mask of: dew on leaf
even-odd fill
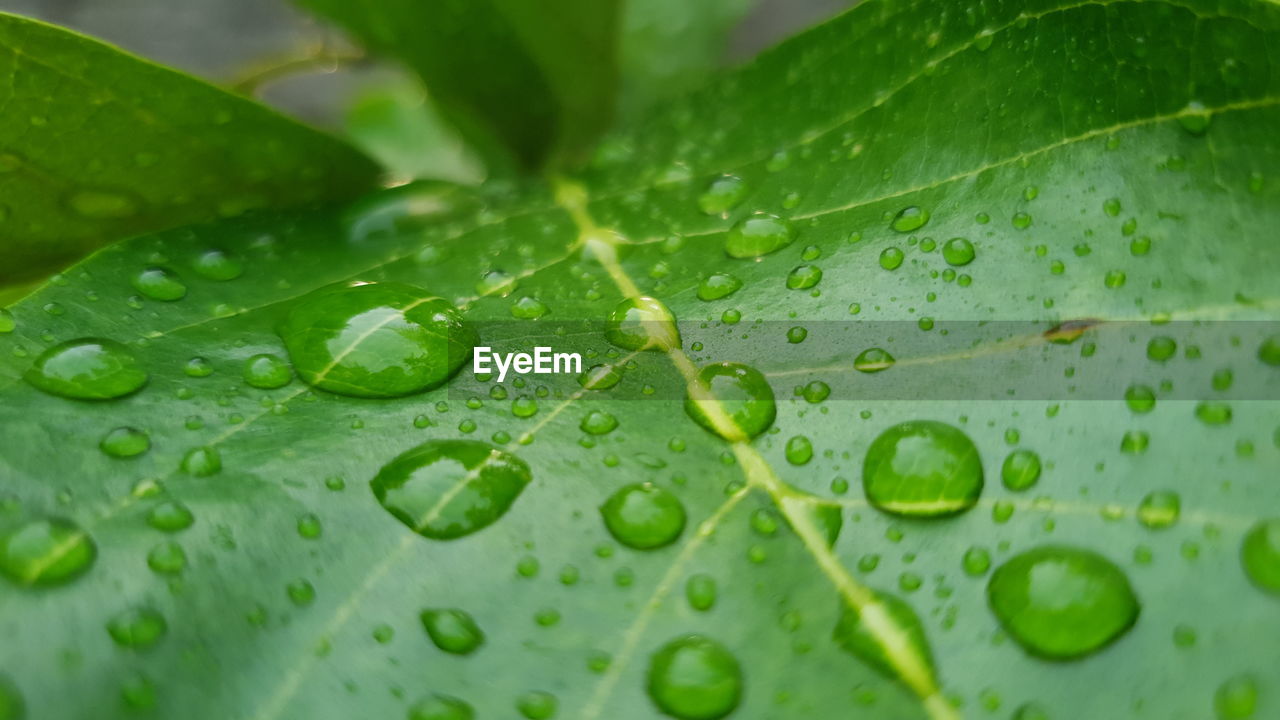
[[[593,390],[603,390],[613,387],[620,381],[622,376],[620,371],[615,365],[601,364],[588,368],[578,379],[579,385],[586,389]]]
[[[400,283],[378,283],[350,286],[332,286],[309,293],[292,308],[278,330],[298,374],[308,384],[337,394],[361,397],[397,397],[436,387],[446,381],[469,359],[478,337],[453,305],[418,288]]]
[[[786,286],[790,289],[805,289],[812,288],[820,282],[823,274],[822,270],[816,266],[812,265],[802,265],[793,269],[788,275],[786,279]]]
[[[510,306],[510,312],[512,316],[518,319],[537,319],[546,315],[549,310],[548,306],[537,298],[530,296],[523,296]]]
[[[84,338],[59,344],[43,352],[23,377],[28,383],[45,392],[65,398],[89,400],[102,400],[118,398],[135,392],[147,382],[148,374],[142,369],[133,353],[123,345],[110,339]]]
[[[1035,486],[1041,474],[1041,460],[1037,453],[1028,449],[1020,449],[1012,452],[1006,457],[1002,465],[1001,475],[1003,484],[1011,491],[1023,491]]]
[[[717,598],[717,585],[715,580],[709,575],[702,573],[697,573],[688,578],[685,585],[685,596],[691,608],[700,611],[707,611],[713,607]]]
[[[1167,336],[1158,336],[1151,339],[1148,343],[1146,353],[1148,358],[1153,361],[1160,362],[1164,362],[1175,356],[1177,345],[1175,340]]]
[[[676,540],[684,529],[687,518],[683,504],[674,494],[648,483],[628,485],[616,491],[599,508],[606,527],[614,539],[625,546],[642,550],[650,550],[668,545]]]
[[[738,221],[728,232],[725,244],[726,253],[731,257],[745,259],[758,258],[777,251],[791,244],[795,240],[796,232],[790,220],[772,214],[757,212]]]
[[[435,694],[421,699],[410,706],[408,713],[408,720],[475,720],[474,710],[468,703],[455,697],[439,694]]]
[[[292,371],[286,362],[274,354],[264,353],[248,357],[244,364],[242,374],[245,383],[255,388],[264,389],[274,389],[282,387],[288,384],[292,378]]]
[[[1053,660],[1074,660],[1098,651],[1127,632],[1139,618],[1140,606],[1126,575],[1111,561],[1092,551],[1067,546],[1042,546],[1014,556],[992,574],[986,591],[989,603],[999,622],[1023,648],[1033,655]]]
[[[670,641],[660,648],[650,659],[647,682],[648,694],[660,711],[679,720],[718,720],[730,714],[739,704],[743,689],[742,670],[736,657],[720,643],[702,635],[686,635]]]
[[[900,233],[909,233],[915,231],[926,225],[930,218],[929,212],[917,206],[909,206],[900,210],[894,217],[890,225],[893,230]]]
[[[1241,562],[1246,575],[1257,588],[1274,595],[1280,595],[1280,519],[1273,518],[1256,523],[1245,536],[1240,551]]]
[[[914,517],[939,517],[961,513],[974,506],[983,489],[983,472],[977,449],[967,435],[955,427],[935,421],[910,421],[893,426],[879,435],[868,447],[863,465],[863,483],[867,499],[874,506],[888,513]]]
[[[148,434],[144,431],[129,427],[118,427],[107,433],[99,443],[99,447],[103,453],[111,457],[120,458],[134,457],[146,452],[150,447],[150,439]]]
[[[797,435],[788,440],[785,447],[785,455],[786,459],[790,464],[799,466],[804,465],[811,461],[814,452],[811,441],[805,436],[801,435]]]
[[[701,282],[697,291],[698,298],[704,301],[711,301],[727,297],[741,288],[743,284],[741,280],[729,273],[717,272],[708,276]]]
[[[1215,401],[1205,401],[1197,404],[1194,415],[1203,423],[1211,426],[1225,425],[1231,422],[1233,414],[1231,406],[1227,403]]]
[[[141,294],[151,299],[166,302],[179,300],[186,296],[187,288],[175,274],[163,268],[151,267],[140,272],[131,279],[132,286]]]
[[[440,649],[451,654],[464,655],[472,653],[484,643],[485,636],[473,617],[465,611],[458,609],[425,609],[420,614],[420,620],[432,642]]]
[[[983,576],[989,569],[991,564],[991,559],[989,551],[981,547],[974,546],[967,549],[963,555],[962,560],[962,567],[966,575],[973,577]]]
[[[1146,431],[1134,430],[1126,431],[1121,440],[1120,449],[1122,453],[1131,454],[1143,454],[1147,449],[1150,442],[1150,436]]]
[[[191,526],[194,521],[194,515],[186,506],[176,501],[166,501],[155,506],[147,515],[147,522],[151,527],[166,532],[177,532]]]
[[[1176,523],[1180,515],[1181,499],[1177,492],[1162,490],[1152,492],[1146,495],[1139,505],[1137,512],[1138,521],[1145,527],[1153,529],[1161,529],[1169,527]]]
[[[944,259],[949,265],[956,266],[963,266],[968,264],[974,260],[976,253],[973,245],[968,239],[961,237],[957,237],[949,240],[943,245],[942,251]]]
[[[555,696],[549,693],[541,691],[531,691],[523,694],[516,700],[516,707],[522,716],[528,720],[547,720],[555,715],[558,706],[558,702]]]
[[[757,436],[771,426],[776,416],[776,405],[772,389],[767,380],[757,369],[738,363],[725,362],[710,364],[702,368],[694,380],[688,384],[685,408],[690,417],[706,429],[731,441],[745,440]]]
[[[0,334],[5,334],[13,332],[16,328],[16,322],[12,314],[9,310],[0,307]]]
[[[1256,680],[1249,674],[1240,674],[1227,679],[1220,684],[1214,692],[1213,705],[1218,720],[1250,720],[1255,717],[1259,693]]]
[[[189,359],[183,366],[183,373],[189,377],[196,378],[207,377],[213,373],[214,369],[211,363],[203,357],[196,356]]]
[[[1259,347],[1257,355],[1263,363],[1272,367],[1280,367],[1280,334],[1268,336]]]
[[[730,174],[726,174],[713,179],[707,188],[699,197],[697,203],[699,208],[704,214],[718,216],[726,215],[743,202],[749,191],[747,184],[739,177]]]
[[[221,471],[222,467],[221,456],[217,449],[211,446],[204,446],[191,449],[184,456],[181,462],[181,469],[188,474],[197,477],[209,477]]]
[[[1194,136],[1199,136],[1206,133],[1211,123],[1212,116],[1201,102],[1193,99],[1178,115],[1178,122],[1185,131]]]
[[[1139,414],[1149,413],[1155,408],[1156,402],[1156,397],[1154,391],[1150,386],[1138,384],[1129,386],[1124,393],[1124,399],[1129,409],[1133,412]]]
[[[239,277],[243,272],[243,264],[232,255],[224,251],[216,249],[211,249],[199,254],[191,265],[198,275],[207,279],[217,281],[228,281]]]
[[[70,581],[87,571],[93,564],[97,555],[96,543],[80,526],[69,520],[58,518],[43,518],[23,523],[0,536],[0,572],[15,582],[27,586],[51,586]]]
[[[893,366],[895,359],[889,352],[881,348],[872,347],[862,351],[855,359],[853,364],[855,369],[864,373],[874,373],[889,369]]]
[[[167,633],[168,625],[163,615],[146,605],[127,609],[113,616],[106,625],[106,630],[117,645],[140,650],[153,646]]]
[[[883,269],[892,271],[901,266],[904,260],[905,256],[902,250],[894,245],[883,249],[879,257],[879,264]]]
[[[887,593],[875,592],[875,601],[859,608],[845,602],[841,602],[839,618],[833,632],[833,637],[840,647],[866,662],[887,676],[895,679],[900,677],[899,667],[895,662],[895,657],[908,653],[923,660],[930,675],[934,673],[933,661],[923,626],[918,616],[909,604],[897,597]],[[890,623],[899,630],[900,641],[908,645],[909,649],[900,647],[894,655],[887,654],[880,634],[873,629]]]
[[[314,587],[308,580],[299,578],[289,582],[286,586],[286,595],[295,606],[302,607],[308,606],[314,602],[316,594]]]
[[[156,545],[149,551],[146,559],[148,566],[157,573],[170,575],[179,573],[186,567],[187,561],[186,553],[180,545],[170,540]]]
[[[462,440],[433,440],[409,450],[382,467],[370,484],[379,503],[398,520],[425,538],[448,540],[471,534],[495,522],[505,514],[531,479],[529,467],[518,457],[482,442]]]
[[[673,315],[664,303],[652,297],[642,296],[623,300],[611,311],[607,319],[605,334],[608,341],[616,346],[630,350],[647,350],[665,352],[681,347],[680,334]]]
[[[584,417],[580,424],[580,428],[582,431],[592,435],[603,435],[613,431],[618,425],[618,421],[612,414],[602,411],[593,411]]]

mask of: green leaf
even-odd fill
[[[1276,669],[1280,392],[1274,230],[1280,223],[1279,6],[1257,3],[967,4],[870,1],[604,144],[592,169],[578,177],[467,190],[435,183],[398,187],[337,213],[259,216],[136,238],[100,252],[0,317],[0,498],[0,624],[7,649],[0,696],[40,717],[129,717],[141,705],[158,718],[467,717],[637,718],[686,717],[1058,718],[1276,716],[1280,679]],[[450,374],[468,329],[495,352],[546,346],[585,357],[586,376]],[[37,365],[70,380],[87,401],[50,395],[23,378]],[[140,272],[148,287],[179,300],[137,298]]]
[[[531,169],[577,157],[607,128],[613,109],[617,78],[616,40],[619,3],[615,0],[558,0],[534,4],[520,0],[448,0],[432,3],[404,0],[370,3],[353,3],[336,0],[299,0],[300,4],[342,25],[372,50],[401,59],[422,78],[441,114],[452,121],[494,168],[516,166]]]
[[[282,208],[350,198],[373,187],[379,170],[366,158],[340,142],[299,125],[251,101],[233,96],[188,76],[152,64],[80,34],[0,12],[0,75],[9,79],[0,86],[0,274],[0,284],[36,278],[118,238],[266,207]]]

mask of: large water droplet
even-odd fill
[[[764,213],[756,213],[737,222],[728,232],[725,248],[728,255],[735,258],[758,258],[786,247],[793,242],[796,234],[794,227],[790,221],[775,215]]]
[[[977,449],[967,435],[955,427],[935,421],[909,421],[891,427],[874,440],[867,451],[863,466],[864,491],[871,504],[889,513],[917,517],[936,517],[956,514],[969,509],[976,503],[983,487],[983,471]]]
[[[883,349],[873,347],[863,351],[854,359],[854,368],[860,372],[869,373],[879,372],[888,369],[893,366],[895,359],[890,353]]]
[[[517,457],[483,442],[456,440],[438,440],[425,443],[402,454],[383,467],[371,482],[372,489],[379,502],[395,517],[416,532],[428,538],[444,540],[465,536],[487,527],[506,513],[531,479],[529,467]]]
[[[641,296],[622,300],[609,314],[606,325],[606,339],[615,345],[630,350],[647,350],[665,352],[682,346],[680,336],[674,317],[664,303],[652,297]]]
[[[680,500],[673,494],[648,483],[631,485],[621,488],[608,498],[600,507],[601,515],[610,534],[620,543],[632,548],[644,550],[656,549],[668,545],[679,537],[686,523],[686,512]]]
[[[943,255],[944,259],[949,265],[956,266],[963,266],[969,264],[975,258],[975,250],[973,245],[968,239],[960,237],[949,239],[943,246]]]
[[[148,376],[132,353],[123,345],[115,341],[95,338],[86,338],[66,342],[48,349],[39,356],[33,365],[23,376],[26,381],[43,391],[66,398],[93,400],[113,399],[135,392],[146,383]]]
[[[290,312],[279,330],[298,375],[315,387],[340,394],[361,397],[397,397],[439,386],[455,373],[469,357],[478,338],[453,305],[418,288],[400,283],[380,283],[353,286],[324,288],[307,295]]]
[[[930,220],[930,215],[928,211],[916,206],[909,206],[899,211],[891,223],[891,228],[896,231],[902,233],[907,233],[915,231],[924,226]]]
[[[421,612],[420,619],[432,642],[440,649],[451,654],[464,655],[471,653],[483,644],[485,636],[472,616],[463,610],[455,609],[428,609]]]
[[[736,708],[741,699],[743,679],[740,666],[733,654],[718,642],[701,635],[687,635],[668,642],[651,657],[648,674],[648,691],[651,698],[661,711],[680,720],[717,720],[726,716]]]
[[[143,295],[154,300],[169,302],[181,299],[187,294],[187,287],[174,273],[163,268],[154,267],[143,270],[132,278],[131,283],[135,289]]]
[[[96,559],[97,549],[91,537],[75,523],[61,518],[48,518],[26,522],[0,537],[0,572],[22,585],[33,586],[49,586],[69,581],[88,570]]]
[[[1246,574],[1256,587],[1272,594],[1280,595],[1280,518],[1261,521],[1254,525],[1246,535],[1241,545],[1241,561]]]
[[[757,436],[771,426],[776,416],[776,405],[773,392],[767,380],[758,370],[743,364],[726,362],[706,365],[688,386],[685,407],[687,413],[704,428],[731,441],[745,440]]]
[[[1092,551],[1062,546],[1042,546],[1015,556],[995,571],[988,584],[987,593],[990,606],[1004,628],[1031,654],[1053,660],[1073,660],[1097,651],[1118,638],[1131,628],[1138,618],[1140,606],[1124,573],[1108,559]]]

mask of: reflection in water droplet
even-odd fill
[[[404,524],[425,537],[441,540],[453,539],[473,533],[495,522],[506,513],[531,479],[529,467],[517,457],[483,442],[456,440],[438,440],[425,443],[402,454],[383,467],[371,482],[372,490],[383,507]]]
[[[687,635],[668,642],[651,657],[648,672],[648,694],[661,712],[681,720],[719,720],[733,711],[740,702],[743,682],[741,668],[733,654],[718,642],[701,635]]]
[[[69,581],[87,571],[95,561],[97,553],[96,545],[90,536],[72,521],[59,518],[47,518],[25,522],[0,537],[0,572],[19,584],[30,586],[50,586]]]
[[[148,375],[139,365],[136,358],[124,345],[109,339],[84,338],[59,344],[43,352],[24,376],[25,380],[40,390],[66,398],[93,400],[113,399],[135,392],[147,382]]]
[[[279,330],[295,369],[305,382],[333,393],[361,397],[398,397],[441,385],[467,361],[478,338],[453,305],[416,287],[398,283],[380,283],[343,287],[330,285],[305,296],[289,313]]]
[[[607,340],[613,344],[628,350],[647,350],[665,352],[681,347],[681,339],[674,317],[665,304],[655,298],[642,296],[623,300],[612,310],[607,319],[605,332]]]
[[[794,227],[790,221],[775,215],[764,213],[757,213],[741,219],[731,228],[727,235],[725,248],[728,255],[734,258],[757,258],[770,254],[791,244],[795,239],[796,233]]]
[[[426,609],[420,615],[420,619],[432,642],[440,649],[451,654],[464,655],[471,653],[481,646],[485,639],[485,635],[470,614],[460,609]]]
[[[610,534],[621,544],[635,549],[648,550],[663,547],[676,540],[683,530],[686,522],[686,514],[683,505],[675,495],[648,483],[625,486],[610,496],[600,508],[601,515]]]
[[[1097,651],[1126,633],[1138,619],[1140,606],[1123,571],[1105,557],[1091,551],[1063,546],[1042,546],[1015,556],[993,573],[986,590],[990,606],[1003,627],[1031,654],[1052,660],[1073,660]]]
[[[695,379],[688,384],[685,405],[686,412],[702,427],[731,441],[745,440],[759,435],[771,426],[776,416],[776,405],[773,392],[766,378],[757,370],[746,365],[726,362],[710,364],[702,368]]]
[[[910,421],[893,426],[876,438],[868,448],[863,465],[864,490],[870,503],[885,512],[912,517],[940,517],[964,512],[975,505],[983,487],[983,471],[977,449],[967,435],[955,427],[935,421]]]

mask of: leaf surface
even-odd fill
[[[261,216],[138,238],[103,251],[12,309],[14,330],[0,337],[3,527],[26,527],[47,515],[75,523],[54,547],[4,578],[2,637],[22,654],[2,670],[35,717],[130,716],[127,705],[154,705],[157,716],[276,718],[406,716],[439,693],[469,704],[477,716],[632,718],[713,715],[736,702],[735,717],[916,717],[1201,718],[1254,695],[1254,718],[1277,713],[1275,557],[1258,525],[1280,508],[1275,281],[1280,262],[1269,241],[1280,214],[1278,8],[1271,4],[1186,2],[923,4],[871,2],[764,55],[754,64],[606,142],[590,172],[526,186],[406,186],[331,215]],[[620,367],[616,386],[586,390],[573,376],[475,377],[467,368],[431,391],[387,400],[349,396],[373,377],[345,377],[347,396],[307,386],[295,376],[275,390],[245,384],[246,362],[269,352],[321,384],[335,372],[276,334],[314,290],[355,281],[385,286],[357,293],[445,297],[495,350],[547,346]],[[123,342],[150,379],[123,399],[93,402],[49,396],[22,379],[47,347],[86,336]],[[1044,554],[1066,558],[1047,572],[1048,600],[1100,598],[1100,614],[1000,617],[1021,596],[987,597]],[[767,377],[777,409],[760,435],[747,430],[766,415],[718,394],[682,390],[702,365],[738,362]],[[645,489],[663,521],[637,528],[602,515],[618,491],[645,482],[675,498],[685,519],[675,523],[667,496]],[[144,649],[112,639],[111,618],[141,606],[165,617],[167,632]],[[406,464],[438,456],[415,447],[446,440],[460,463],[419,496],[406,490]],[[137,300],[127,278],[158,264],[189,286],[181,301]],[[374,325],[329,348],[371,369],[397,355]],[[126,459],[105,455],[98,443],[120,426],[146,431],[150,449]],[[895,445],[905,464],[876,449],[887,430],[909,422],[943,439]],[[214,247],[243,263],[237,279],[207,280],[194,267]],[[649,311],[649,335],[604,321],[626,299]],[[883,483],[868,496],[863,469],[924,476],[925,482]],[[672,685],[715,677],[696,713]],[[47,583],[83,554],[86,534],[98,552],[76,578]],[[715,672],[669,677],[673,657],[693,657]],[[757,211],[781,216],[745,232],[731,230]],[[191,510],[193,524],[173,523],[172,501]],[[1102,585],[1058,583],[1094,570]],[[252,365],[249,378],[271,385],[272,369]],[[663,307],[678,321],[679,343],[661,320]],[[342,323],[314,322],[318,339]]]
[[[375,186],[378,170],[372,162],[345,144],[285,118],[264,107],[73,32],[9,14],[0,14],[0,103],[4,110],[0,120],[0,284],[39,277],[114,239],[264,207],[288,208],[324,201],[347,200]]]

